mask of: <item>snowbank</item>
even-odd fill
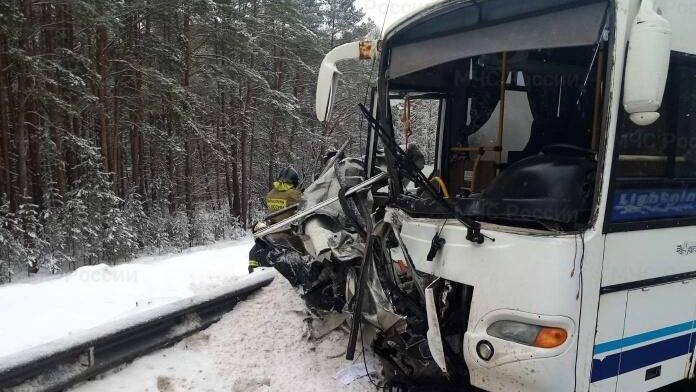
[[[206,330],[183,341],[176,346],[137,360],[130,365],[74,389],[75,392],[141,391],[162,392],[193,391],[222,391],[245,392],[292,391],[375,391],[367,378],[360,379],[347,386],[333,378],[339,371],[354,364],[363,365],[361,355],[352,363],[344,360],[348,337],[342,332],[334,332],[322,341],[313,341],[308,338],[307,318],[308,314],[303,301],[284,279],[277,278],[270,286],[251,296],[220,321]]]
[[[99,265],[81,268],[67,276],[35,283],[25,282],[0,286],[0,312],[3,321],[0,325],[0,358],[56,340],[65,338],[77,332],[108,324],[127,316],[185,299],[229,284],[247,275],[248,252],[252,245],[250,240],[215,245],[173,256],[140,259],[130,263],[114,267]]]

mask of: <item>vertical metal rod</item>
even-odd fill
[[[361,333],[361,326],[363,315],[362,308],[368,277],[368,270],[372,261],[372,257],[374,245],[374,239],[371,231],[368,231],[368,235],[365,253],[361,265],[359,278],[358,279],[355,297],[355,304],[351,326],[348,345],[346,353],[346,360],[350,361],[354,360],[358,334]]]
[[[591,147],[593,151],[598,151],[599,136],[599,132],[601,124],[601,116],[603,91],[604,65],[604,51],[600,50],[598,57],[594,103],[594,107],[592,129],[592,142]]]
[[[358,334],[362,334],[363,310],[362,312],[363,300],[369,276],[369,270],[373,263],[373,255],[376,239],[374,232],[374,225],[372,219],[371,212],[363,201],[356,201],[359,210],[365,221],[365,228],[366,236],[365,240],[366,246],[364,257],[361,264],[360,273],[358,280],[355,297],[354,296],[355,304],[352,322],[346,355],[346,359],[350,361],[354,360]]]
[[[505,118],[506,93],[507,73],[507,60],[508,56],[507,52],[503,52],[502,55],[501,83],[500,88],[500,110],[499,117],[498,140],[500,149],[497,153],[497,159],[498,165],[502,163],[503,146],[503,142]]]

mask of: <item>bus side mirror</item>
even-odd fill
[[[325,56],[320,68],[318,79],[316,95],[316,112],[317,118],[324,123],[330,119],[334,104],[338,79],[340,72],[336,66],[336,62],[347,60],[367,60],[375,58],[377,50],[377,41],[362,41],[345,44],[335,48]]]
[[[661,107],[666,85],[670,61],[672,28],[670,22],[655,11],[654,0],[643,0],[639,11],[632,25],[626,63],[626,68],[624,86],[624,108],[634,123],[640,126],[649,126],[658,120],[660,116],[658,112]]]

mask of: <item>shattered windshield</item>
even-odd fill
[[[454,198],[461,212],[481,221],[555,231],[575,230],[589,221],[594,189],[597,145],[605,66],[605,47],[601,41],[598,45],[506,52],[470,57],[434,67],[422,72],[391,80],[389,84],[392,100],[389,108],[394,137],[416,165],[438,188],[443,196]],[[406,179],[402,179],[400,199],[408,211],[417,215],[448,215],[429,204],[427,195]],[[441,95],[436,102],[416,97],[433,92],[422,91],[420,85],[426,76],[430,82],[429,89]],[[410,177],[400,168],[393,168],[404,178]]]
[[[604,108],[603,88],[607,69],[608,29],[606,2],[593,2],[582,6],[489,25],[483,23],[494,14],[476,13],[474,6],[465,6],[440,17],[427,18],[406,30],[395,34],[387,45],[389,51],[388,78],[382,84],[382,93],[390,97],[385,123],[417,166],[429,151],[435,150],[433,170],[423,172],[439,190],[441,196],[452,200],[461,214],[486,222],[553,231],[575,231],[588,224],[592,209],[601,123],[601,112]],[[446,217],[452,215],[436,207],[427,193],[409,186],[409,181],[402,179],[394,197],[402,209],[414,215]],[[443,31],[454,12],[465,20],[472,19],[470,28],[447,33]],[[433,110],[422,104],[418,97],[439,94],[437,119],[432,118]],[[404,167],[391,167],[391,172],[402,178],[410,178]],[[477,22],[483,27],[473,29]]]

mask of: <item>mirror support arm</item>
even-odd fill
[[[321,65],[318,78],[316,97],[316,112],[317,118],[324,123],[330,119],[336,92],[335,90],[337,78],[340,73],[336,65],[338,62],[348,60],[368,60],[377,58],[378,48],[378,41],[359,41],[345,44],[337,47],[330,51],[325,57]]]

